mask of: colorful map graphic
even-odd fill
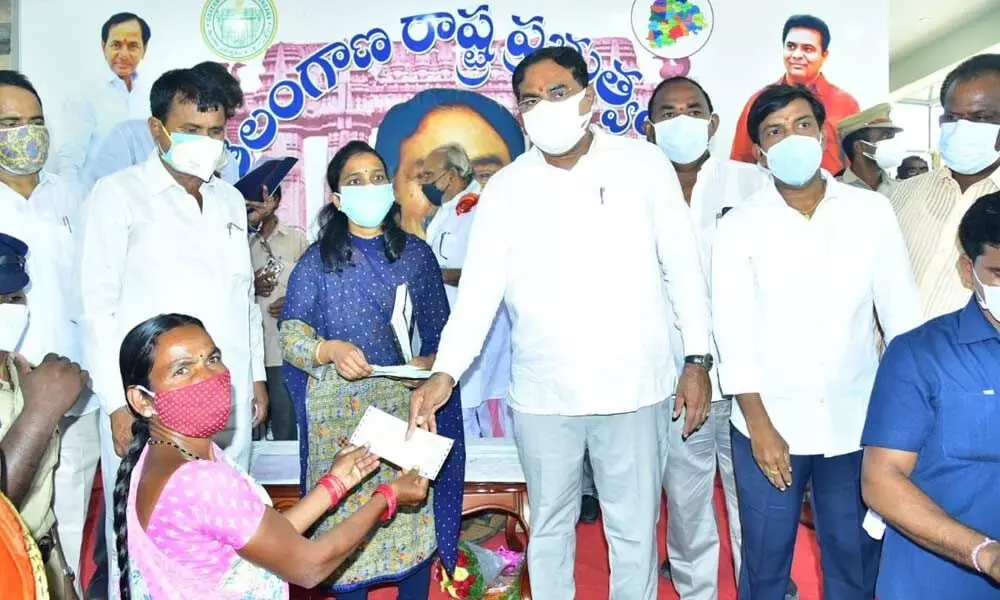
[[[655,0],[650,7],[647,42],[650,48],[657,49],[673,46],[686,37],[697,35],[705,29],[711,27],[708,17],[697,4],[684,0]]]

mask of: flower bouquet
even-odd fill
[[[512,552],[502,548],[497,551],[492,551],[470,543],[460,542],[455,572],[450,577],[443,566],[439,565],[438,573],[441,589],[455,600],[520,600],[519,574],[524,557],[522,553]]]

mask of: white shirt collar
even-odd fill
[[[108,73],[108,77],[107,82],[113,85],[120,85],[125,88],[125,82],[109,67]],[[132,86],[132,90],[135,90],[135,84],[139,78],[139,73],[138,69],[132,73],[131,78]]]
[[[481,191],[481,186],[477,180],[473,179],[471,183],[463,190],[456,195],[450,200],[446,202],[439,208],[439,212],[454,205],[464,197],[469,194],[479,194]]]

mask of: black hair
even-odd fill
[[[904,173],[907,168],[907,163],[914,161],[920,161],[925,167],[929,167],[927,161],[921,157],[916,155],[911,155],[904,158],[899,166],[896,171],[897,175],[897,179],[905,179]]]
[[[207,67],[203,63],[193,68],[167,71],[154,82],[150,94],[151,114],[162,122],[166,122],[173,101],[195,103],[199,111],[203,112],[220,109],[224,112],[226,119],[230,119],[243,102],[242,90],[237,97],[235,92],[239,86],[234,77],[227,72],[223,74],[216,68]]]
[[[963,217],[959,226],[958,235],[961,246],[965,254],[970,260],[974,261],[985,252],[985,246],[1000,247],[1000,192],[994,192],[981,197],[972,204]]]
[[[226,105],[234,107],[234,111],[244,105],[244,94],[239,82],[228,70],[223,64],[211,61],[205,61],[190,68],[217,78],[219,82],[224,88],[228,97]],[[232,114],[227,113],[227,119],[232,117]]]
[[[970,81],[989,74],[1000,75],[1000,54],[979,54],[968,59],[961,63],[947,75],[942,84],[940,91],[940,101],[943,107],[946,103],[946,97],[955,83]]]
[[[196,326],[204,329],[203,323],[196,318],[180,314],[162,314],[147,320],[133,328],[125,337],[120,348],[119,360],[120,372],[125,390],[135,386],[150,387],[149,376],[155,360],[156,346],[161,335],[179,327]],[[113,492],[113,516],[116,546],[116,556],[119,569],[120,600],[131,600],[129,555],[128,548],[127,507],[132,474],[138,460],[149,439],[149,423],[143,416],[138,414],[127,404],[135,419],[132,428],[132,441],[120,463]]]
[[[813,30],[820,34],[822,47],[823,52],[828,51],[831,39],[831,34],[828,26],[824,20],[812,15],[801,14],[789,17],[784,26],[782,36],[782,43],[785,42],[790,31],[794,28],[801,28]]]
[[[351,263],[352,250],[348,232],[348,217],[331,201],[325,205],[318,216],[319,230],[318,242],[322,259],[326,269],[333,272],[342,272],[344,266]],[[348,161],[355,156],[361,154],[372,154],[377,157],[388,175],[388,168],[383,158],[368,143],[358,140],[352,140],[337,151],[329,163],[326,176],[331,191],[338,194],[340,190],[340,176]],[[394,202],[382,223],[385,254],[390,263],[396,261],[404,250],[406,243],[406,235],[398,223],[399,205]]]
[[[570,71],[573,78],[583,89],[589,85],[589,72],[586,60],[575,48],[561,46],[553,46],[539,49],[526,56],[516,67],[512,75],[512,84],[515,97],[519,102],[520,98],[519,87],[523,82],[528,68],[546,60],[550,60]]]
[[[140,27],[143,46],[147,46],[151,36],[151,30],[148,24],[144,19],[133,13],[129,12],[123,12],[112,15],[104,24],[101,31],[102,44],[106,44],[109,38],[111,27],[132,21],[137,21]]]
[[[19,88],[29,92],[35,96],[41,107],[42,101],[36,89],[27,77],[18,71],[14,70],[0,70],[0,86],[10,86]]]
[[[822,103],[806,88],[802,86],[783,84],[773,84],[764,88],[754,101],[748,113],[747,124],[747,133],[754,144],[760,145],[759,129],[765,119],[773,113],[784,108],[797,99],[803,99],[809,103],[820,129],[823,128],[826,118],[826,112]]]
[[[842,139],[841,145],[844,153],[849,160],[853,163],[855,160],[856,152],[855,154],[854,146],[857,141],[864,141],[871,142],[870,135],[872,128],[862,128],[849,134]]]
[[[701,85],[697,81],[685,76],[676,76],[665,79],[658,84],[651,95],[647,108],[647,113],[652,115],[654,99],[665,89],[671,85],[678,83],[687,83],[695,87],[705,98],[709,112],[714,114],[714,107],[711,99],[709,95]]]

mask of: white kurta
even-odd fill
[[[80,309],[76,257],[76,235],[79,231],[84,195],[83,190],[71,180],[43,172],[38,185],[27,200],[6,185],[0,184],[0,232],[19,238],[28,245],[27,270],[31,281],[27,289],[30,318],[29,325],[19,351],[33,364],[39,364],[47,353],[54,352],[82,363],[81,332],[78,324]],[[68,413],[75,416],[95,411],[99,403],[91,394],[80,400]]]
[[[506,306],[502,304],[494,320],[481,353],[460,379],[462,408],[475,408],[492,399],[506,399],[511,373],[511,325]],[[427,239],[442,269],[461,269],[464,263],[469,234],[476,211],[475,206],[468,212],[459,215],[456,209],[460,200],[468,194],[479,194],[481,190],[479,183],[474,180],[467,188],[439,208],[427,229]],[[450,307],[454,307],[459,291],[458,286],[444,285]]]
[[[137,73],[133,80],[133,86],[130,91],[118,76],[109,70],[104,78],[83,90],[79,95],[72,95],[66,103],[63,114],[54,132],[56,149],[47,167],[65,176],[86,176],[87,171],[94,163],[105,139],[114,126],[130,119],[147,119],[150,115],[150,82]]]
[[[681,329],[685,355],[710,352],[710,317],[706,283],[700,264],[698,243],[691,227],[688,208],[670,162],[659,148],[645,141],[613,136],[595,129],[591,148],[570,171],[551,166],[535,147],[492,176],[479,202],[460,284],[460,297],[442,333],[434,368],[459,380],[479,354],[501,302],[506,302],[512,320],[512,378],[508,401],[512,409],[522,414],[572,416],[625,414],[660,403],[674,392],[677,376],[669,334],[675,321]],[[627,173],[658,174],[654,177],[628,177]]]
[[[691,224],[698,242],[703,272],[706,279],[710,279],[713,246],[717,224],[727,210],[739,205],[765,187],[771,184],[771,177],[758,166],[726,159],[710,157],[701,167],[697,181],[692,191],[689,213]],[[674,363],[679,373],[684,365],[683,342],[679,323],[671,329],[671,347],[674,352]],[[709,373],[713,389],[713,402],[724,399],[718,381],[718,369],[712,369]],[[712,354],[718,358],[719,352],[712,337]],[[711,299],[711,286],[709,286],[709,296]]]
[[[184,313],[201,319],[221,351],[223,360],[231,371],[234,390],[234,409],[229,430],[222,440],[228,454],[247,469],[250,449],[253,381],[265,381],[261,315],[254,300],[253,277],[247,237],[247,216],[243,196],[229,184],[215,178],[202,186],[203,208],[173,179],[154,152],[146,162],[99,180],[92,191],[87,207],[81,255],[81,266],[85,350],[96,390],[108,415],[126,404],[118,361],[120,342],[134,326],[160,313]]]

